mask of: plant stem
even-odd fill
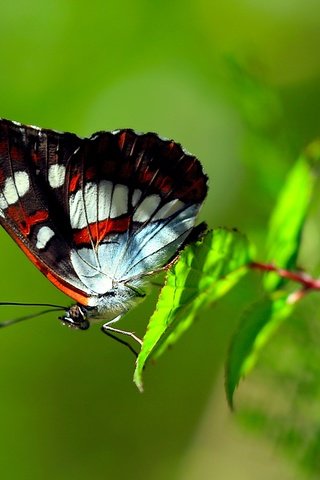
[[[316,290],[320,290],[320,279],[316,279],[307,274],[303,272],[293,272],[285,269],[279,268],[272,264],[267,264],[259,262],[252,262],[249,264],[249,268],[261,270],[267,272],[273,272],[277,274],[281,277],[301,284],[306,291],[311,289]]]

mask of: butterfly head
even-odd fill
[[[86,309],[82,306],[75,304],[70,307],[66,312],[64,316],[58,318],[63,324],[75,329],[83,330],[87,330],[89,328],[90,324],[87,318],[87,313]]]

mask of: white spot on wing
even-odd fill
[[[134,208],[137,204],[142,194],[142,191],[139,189],[135,189],[132,195],[132,205]]]
[[[134,214],[133,219],[133,221],[142,222],[148,221],[158,206],[161,200],[159,196],[160,195],[153,195],[147,196],[138,207]]]
[[[37,235],[37,239],[36,248],[40,249],[44,249],[49,241],[54,235],[54,234],[53,230],[49,227],[48,226],[44,226],[40,228]]]
[[[55,164],[50,166],[48,174],[48,180],[51,187],[52,188],[57,188],[61,187],[64,183],[65,179],[66,169],[64,165]]]
[[[78,190],[75,194],[71,195],[69,201],[69,209],[70,223],[72,228],[79,229],[84,228],[86,225],[86,220],[83,209],[83,204],[82,191]]]
[[[28,191],[30,187],[30,183],[28,174],[24,171],[19,171],[14,173],[14,177],[9,177],[6,179],[3,191],[3,194],[8,205],[15,204],[18,200],[18,198],[24,196]]]
[[[79,229],[85,228],[89,223],[93,223],[97,221],[97,185],[91,182],[85,185],[84,192],[80,189],[74,194],[70,196],[69,203],[69,207],[70,223],[72,228]]]
[[[30,183],[28,174],[24,171],[19,171],[14,174],[14,180],[18,191],[18,195],[21,197],[27,193],[30,187]]]
[[[152,219],[152,221],[154,221],[168,218],[169,217],[175,213],[181,210],[185,207],[184,203],[177,199],[175,199],[162,206]]]
[[[99,184],[98,205],[98,221],[102,221],[108,218],[109,216],[111,199],[112,189],[112,184],[111,182],[106,180],[102,180]]]
[[[114,188],[110,213],[110,218],[115,218],[127,213],[128,203],[128,189],[129,188],[124,185],[117,184]]]
[[[111,181],[101,180],[98,185],[92,182],[86,184],[83,193],[80,189],[73,195],[70,196],[69,203],[70,219],[71,227],[77,229],[81,229],[86,227],[88,223],[94,223],[98,221],[102,221],[108,218],[115,218],[127,213],[128,205],[128,188],[124,185],[116,184],[112,192],[113,185]]]
[[[85,223],[86,225],[86,219],[85,214],[86,212],[88,224],[97,222],[97,185],[94,183],[90,182],[85,185],[84,195],[85,211],[83,211],[83,215]]]
[[[0,207],[2,210],[7,208],[8,206],[8,204],[3,194],[1,192],[0,194]]]

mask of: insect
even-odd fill
[[[173,141],[162,139],[153,133],[139,134],[129,129],[95,133],[89,138],[81,138],[71,133],[62,133],[2,119],[0,123],[0,223],[38,269],[57,287],[76,302],[59,318],[63,323],[85,331],[93,320],[103,320],[102,331],[124,333],[140,341],[133,333],[115,328],[114,324],[134,305],[145,296],[145,288],[152,274],[167,267],[182,247],[198,230],[194,227],[197,214],[207,192],[207,179],[198,160]]]

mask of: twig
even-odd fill
[[[279,268],[272,264],[267,264],[259,262],[252,262],[249,264],[249,268],[261,270],[267,272],[273,272],[283,278],[299,283],[304,287],[302,291],[311,290],[320,290],[320,279],[316,279],[307,274],[303,272],[293,272],[285,269]]]

